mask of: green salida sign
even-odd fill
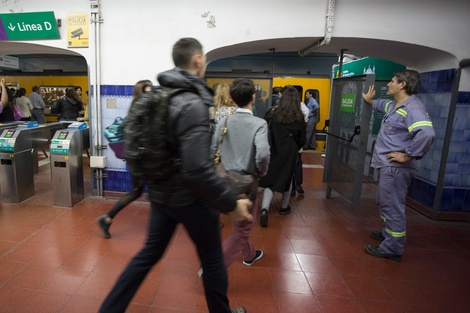
[[[60,39],[60,35],[54,13],[55,12],[50,11],[46,12],[13,13],[0,13],[0,40],[24,40],[47,39]]]
[[[353,113],[354,111],[355,102],[356,94],[352,93],[345,93],[341,95],[341,100],[340,111],[342,112],[349,113]]]

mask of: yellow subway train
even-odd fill
[[[30,93],[31,94],[33,86],[38,86],[41,94],[45,100],[46,104],[46,108],[45,112],[46,122],[57,122],[58,114],[51,114],[51,107],[53,103],[61,94],[65,93],[65,88],[70,87],[81,86],[83,91],[83,96],[86,103],[89,103],[85,92],[88,88],[88,77],[86,73],[73,73],[67,74],[61,73],[55,74],[33,73],[18,73],[13,75],[7,74],[4,75],[0,74],[1,77],[4,77],[7,83],[7,87],[16,90],[20,88],[25,88],[27,97]]]
[[[283,87],[287,85],[291,85],[295,87],[301,95],[301,101],[306,102],[305,95],[306,91],[310,90],[319,104],[320,108],[320,119],[316,126],[317,138],[317,147],[324,150],[326,135],[323,129],[325,125],[325,121],[329,118],[330,100],[331,80],[328,76],[314,75],[303,75],[297,74],[293,75],[285,74],[278,74],[274,76],[268,73],[256,73],[241,71],[235,71],[231,72],[206,72],[206,81],[211,88],[216,88],[217,84],[224,83],[230,84],[234,79],[242,77],[252,79],[256,86],[257,98],[255,102],[255,108],[257,103],[270,103],[272,95],[272,87]]]

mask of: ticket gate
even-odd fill
[[[68,127],[72,122],[56,122],[54,123],[50,123],[39,125],[39,127],[31,129],[31,137],[33,152],[33,170],[34,174],[39,173],[39,163],[38,150],[42,151],[46,158],[48,157],[47,153],[45,149],[49,147],[51,139],[57,130],[63,129]]]
[[[87,148],[86,144],[89,134],[89,130],[84,123],[72,123],[69,128],[56,131],[51,141],[50,147],[51,167],[53,194],[53,202],[55,206],[59,206],[72,207],[84,198],[84,187],[83,168],[82,151]]]
[[[31,197],[35,194],[34,189],[34,177],[33,168],[32,147],[31,134],[30,129],[24,128],[12,128],[8,129],[2,129],[0,137],[0,186],[2,202],[9,203],[19,203]]]

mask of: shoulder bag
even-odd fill
[[[18,121],[25,117],[25,116],[21,110],[16,104],[16,99],[15,97],[15,102],[12,106],[14,117],[16,121]]]

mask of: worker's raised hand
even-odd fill
[[[370,85],[372,86],[369,86],[368,91],[367,93],[362,93],[363,99],[367,102],[371,104],[373,103],[376,92],[375,91],[374,85]]]

